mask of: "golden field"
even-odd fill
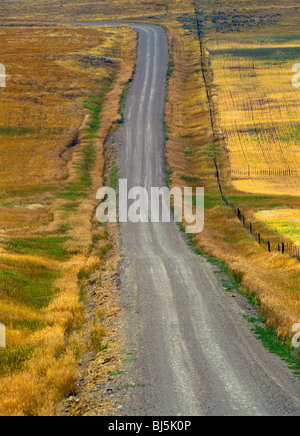
[[[299,46],[298,2],[290,0],[219,1],[215,0],[196,1],[206,30],[201,55],[195,26],[194,3],[188,0],[142,1],[129,0],[125,5],[116,0],[82,2],[26,0],[0,3],[0,25],[13,27],[0,27],[0,35],[6,46],[0,61],[8,66],[8,88],[0,90],[1,184],[0,210],[1,266],[0,321],[8,326],[9,353],[2,355],[1,365],[5,370],[1,377],[0,414],[55,414],[57,401],[73,390],[76,378],[76,359],[82,352],[82,337],[101,348],[106,342],[102,324],[93,324],[91,319],[102,319],[102,313],[87,315],[80,294],[84,294],[82,280],[97,268],[105,275],[104,255],[117,240],[108,240],[107,229],[98,228],[93,218],[96,190],[101,186],[104,162],[102,145],[112,123],[118,123],[118,103],[125,84],[132,75],[134,64],[135,36],[129,29],[76,29],[64,27],[22,27],[22,23],[32,23],[77,20],[129,19],[164,25],[170,42],[170,63],[166,112],[167,141],[166,156],[171,185],[205,186],[205,231],[193,239],[198,250],[226,262],[239,284],[261,305],[261,311],[270,326],[286,337],[291,336],[291,326],[300,319],[300,262],[277,253],[268,254],[260,247],[228,207],[222,203],[212,158],[217,157],[224,193],[254,223],[255,229],[274,244],[295,238],[287,229],[296,227],[300,208],[297,133],[299,117],[299,93],[291,87],[291,67]],[[72,409],[71,414],[88,414],[91,398],[88,386],[85,399]],[[102,381],[101,356],[92,365],[89,383]],[[117,303],[105,291],[101,297],[117,312]],[[215,132],[211,129],[210,109],[214,120]],[[97,284],[101,296],[103,284]],[[212,108],[207,99],[208,92],[212,103]]]
[[[209,40],[206,45],[210,54],[211,65],[214,75],[214,85],[217,89],[219,122],[223,132],[230,162],[231,178],[236,189],[240,191],[258,194],[287,195],[299,195],[300,189],[300,149],[299,145],[300,93],[292,85],[292,67],[300,56],[300,36],[251,36]]]
[[[276,209],[274,210],[260,211],[255,214],[255,218],[260,221],[262,221],[265,225],[281,235],[285,235],[287,237],[299,247],[300,245],[300,209]]]
[[[40,20],[48,22],[51,21],[57,21],[62,22],[68,20],[78,21],[82,20],[89,21],[106,19],[116,21],[123,21],[124,18],[135,18],[139,20],[144,20],[150,17],[157,17],[166,16],[178,11],[185,11],[192,6],[190,1],[174,0],[156,0],[152,1],[146,0],[142,0],[138,2],[135,0],[130,0],[125,3],[117,0],[104,0],[100,2],[97,0],[91,0],[87,3],[82,1],[65,0],[61,1],[55,0],[54,1],[44,0],[37,2],[33,0],[18,0],[15,2],[4,2],[0,8],[0,20],[31,20],[35,21]]]
[[[282,237],[282,241],[292,242],[298,245],[299,215],[299,203],[296,198],[300,192],[300,175],[299,171],[300,155],[299,141],[300,99],[299,90],[292,86],[292,67],[300,57],[300,35],[282,35],[239,36],[208,40],[206,44],[209,54],[209,60],[213,73],[213,91],[218,110],[216,121],[224,136],[224,146],[228,154],[230,168],[228,176],[236,190],[246,193],[279,197],[277,207],[265,211],[252,209],[253,215],[249,217],[262,223]],[[257,206],[263,208],[264,204],[262,200]]]
[[[125,3],[118,0],[92,0],[88,2],[69,0],[21,0],[14,1],[3,1],[0,6],[0,20],[5,24],[9,22],[53,22],[107,20],[120,21],[125,20],[155,22],[163,24],[173,22],[182,14],[193,14],[195,5],[204,13],[207,31],[215,34],[224,31],[224,20],[221,20],[221,24],[215,21],[215,17],[221,12],[225,14],[225,25],[235,24],[236,15],[241,15],[242,30],[249,30],[248,24],[253,25],[250,20],[255,19],[255,30],[262,30],[271,23],[276,23],[276,29],[289,25],[290,29],[299,27],[297,16],[299,9],[299,3],[295,0],[251,0],[226,0],[222,2],[218,0],[139,0],[129,0]],[[246,19],[250,23],[243,23]],[[279,18],[274,15],[280,14]]]
[[[195,31],[192,36],[181,26],[169,23],[168,34],[172,53],[173,73],[169,81],[166,114],[166,121],[168,128],[166,149],[171,185],[205,186],[205,230],[194,238],[194,242],[199,250],[215,257],[229,266],[234,277],[249,294],[258,299],[261,305],[261,310],[269,325],[277,330],[279,335],[290,336],[292,325],[300,319],[300,263],[278,253],[267,253],[253,238],[240,222],[230,208],[226,207],[221,199],[212,158],[216,157],[221,171],[221,180],[226,198],[241,208],[247,219],[254,223],[254,229],[275,245],[285,238],[255,219],[254,214],[260,210],[273,209],[300,208],[299,197],[268,195],[254,195],[248,192],[240,192],[232,185],[230,164],[228,158],[228,147],[222,140],[222,123],[217,124],[220,116],[218,109],[217,91],[212,80],[216,70],[209,69],[209,59],[205,49],[204,70],[213,107],[213,115],[216,127],[214,143],[211,125],[210,114],[199,56],[199,43]]]
[[[113,123],[120,121],[119,102],[125,85],[131,77],[134,65],[136,38],[135,32],[127,27],[98,29],[57,27],[0,28],[0,37],[2,42],[1,61],[7,68],[7,87],[0,92],[0,160],[0,322],[6,326],[7,348],[0,350],[0,415],[53,415],[58,401],[74,389],[77,376],[77,359],[87,346],[96,352],[103,348],[104,330],[96,321],[85,334],[87,338],[83,344],[80,331],[85,322],[85,312],[83,300],[84,279],[104,263],[105,253],[111,248],[107,231],[95,223],[94,212],[97,205],[96,192],[102,184],[104,166],[103,143]]]

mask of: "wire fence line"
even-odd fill
[[[257,241],[261,247],[265,248],[270,253],[277,252],[288,255],[300,261],[300,247],[297,247],[295,244],[282,241],[277,244],[271,243],[271,241],[264,239],[260,233],[254,230],[254,224],[246,219],[241,210],[234,204],[228,201],[224,194],[220,180],[220,175],[216,155],[214,158],[214,163],[216,170],[216,176],[218,183],[221,196],[225,204],[232,209],[243,225]],[[213,136],[213,141],[214,147],[217,143],[217,140],[215,132],[214,113],[213,105],[205,72],[206,68],[204,61],[205,57],[205,49],[203,43],[203,36],[205,35],[205,31],[201,14],[197,6],[197,0],[194,0],[195,16],[196,25],[198,36],[200,51],[200,59],[203,78],[206,90],[209,107],[211,125]],[[264,175],[266,178],[271,175],[299,175],[299,169],[278,169],[273,170],[263,168],[265,169],[258,169],[255,175]],[[250,177],[250,167],[244,172],[244,176]],[[242,174],[237,172],[237,173],[231,175],[238,178]]]
[[[298,178],[300,175],[300,169],[288,168],[290,169],[274,168],[261,168],[255,167],[257,168],[253,168],[249,167],[235,169],[231,169],[231,178],[234,180],[238,180],[247,178],[256,179],[267,179],[270,177],[291,177],[293,176]]]
[[[260,233],[254,230],[254,225],[251,221],[247,221],[244,215],[240,209],[234,204],[228,201],[223,192],[222,186],[220,180],[220,174],[216,158],[214,158],[214,162],[216,170],[216,176],[220,191],[222,199],[226,205],[232,209],[242,224],[246,228],[259,244],[261,246],[266,249],[270,253],[277,252],[288,255],[300,261],[300,247],[297,247],[295,244],[282,241],[282,242],[276,244],[272,243],[268,240],[264,239]]]

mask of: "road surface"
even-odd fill
[[[242,297],[233,298],[224,291],[220,277],[214,273],[214,267],[192,251],[174,223],[148,224],[127,223],[121,226],[122,252],[124,256],[121,267],[121,299],[125,318],[127,338],[125,345],[128,359],[125,363],[124,383],[132,384],[136,388],[128,389],[122,401],[120,415],[163,416],[184,415],[189,416],[206,415],[300,415],[300,385],[285,364],[276,356],[270,354],[255,337],[251,330],[251,325],[241,316],[252,311]],[[142,186],[147,188],[165,186],[163,114],[168,60],[168,47],[166,35],[162,28],[140,24],[132,26],[139,32],[138,54],[135,78],[126,105],[124,126],[117,135],[117,141],[120,145],[121,178],[127,178],[129,187]]]

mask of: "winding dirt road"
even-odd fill
[[[128,390],[122,401],[121,415],[139,415],[144,416],[171,415],[300,415],[300,385],[283,362],[277,357],[268,353],[251,331],[251,326],[242,316],[253,311],[241,295],[234,298],[224,291],[220,277],[214,273],[215,267],[192,252],[175,224],[135,224],[122,224],[121,231],[122,252],[124,256],[121,267],[121,297],[127,334],[126,347],[128,359],[125,363],[124,383],[132,383],[137,388]],[[161,27],[142,25],[131,25],[139,32],[138,56],[135,78],[127,101],[125,113],[125,125],[119,131],[117,140],[120,145],[121,177],[128,179],[129,187],[137,186],[152,187],[165,186],[163,115],[164,111],[165,83],[168,61],[168,47],[166,35]]]

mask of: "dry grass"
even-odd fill
[[[300,246],[300,209],[276,209],[274,210],[260,211],[255,214],[256,219],[262,222],[276,232],[289,238],[296,246]]]
[[[6,362],[22,371],[2,376],[2,389],[0,395],[0,414],[54,414],[56,401],[72,388],[76,374],[75,360],[80,341],[74,328],[84,322],[84,306],[80,303],[77,277],[86,277],[100,264],[107,247],[107,234],[96,226],[92,213],[95,203],[95,190],[101,186],[103,166],[102,144],[112,121],[118,122],[117,106],[124,84],[132,72],[135,41],[130,30],[107,29],[104,33],[89,29],[76,30],[72,29],[20,28],[0,30],[1,37],[16,40],[8,45],[18,56],[20,69],[10,68],[11,56],[6,52],[9,80],[15,80],[15,90],[20,82],[23,86],[17,101],[12,94],[1,109],[9,114],[1,122],[4,127],[6,146],[1,151],[14,171],[0,165],[0,173],[7,179],[2,189],[0,222],[1,230],[0,260],[6,286],[0,297],[0,315],[9,327],[8,338],[17,350]],[[0,18],[3,25],[10,22],[17,26],[22,22],[112,19],[130,19],[162,24],[167,26],[175,72],[169,82],[166,123],[168,127],[167,157],[172,185],[204,186],[206,191],[206,223],[204,232],[194,238],[197,247],[227,263],[244,286],[262,302],[269,324],[277,328],[279,334],[290,335],[291,325],[300,319],[300,302],[299,263],[278,254],[268,255],[257,245],[228,208],[222,203],[214,174],[212,159],[216,152],[227,197],[241,207],[247,217],[253,219],[253,212],[269,209],[300,208],[299,197],[256,196],[239,192],[232,187],[227,152],[220,144],[214,144],[205,87],[201,70],[199,47],[192,20],[194,7],[191,1],[168,0],[151,2],[130,0],[124,4],[116,0],[79,3],[65,0],[36,2],[28,0],[1,3]],[[255,35],[297,34],[299,5],[295,0],[274,0],[234,1],[205,0],[199,2],[208,34],[219,41],[222,34],[230,31],[231,43],[240,46],[242,39],[233,29]],[[99,413],[99,394],[95,386],[104,378],[106,358],[118,369],[115,349],[111,347],[98,356],[86,370],[82,402],[71,406],[71,415]],[[240,59],[237,70],[225,69],[231,81],[241,77],[251,89],[257,84],[246,62]],[[111,328],[118,308],[114,292],[101,295],[101,285],[96,302],[104,306],[111,314],[104,327]],[[265,63],[257,62],[255,68],[275,103],[267,105],[278,115],[278,96],[273,87],[268,88],[266,73],[271,71]],[[27,297],[39,294],[28,290],[24,282],[28,273],[34,289],[43,289],[44,301]],[[103,63],[94,66],[95,55],[115,60],[115,65]],[[102,109],[101,130],[95,128],[95,115],[101,105]],[[111,94],[105,103],[94,96],[99,94],[99,88]],[[280,70],[272,75],[281,87],[285,77]],[[261,224],[257,223],[270,239],[278,237]],[[95,337],[100,347],[103,333],[97,325]],[[299,115],[294,99],[294,114],[284,114],[292,121]],[[18,159],[20,137],[26,159]],[[14,294],[16,281],[23,291],[21,296]],[[210,90],[217,110],[217,94],[210,85]],[[243,23],[253,14],[256,25]],[[7,156],[6,150],[10,143],[15,153]],[[20,129],[28,115],[27,131]],[[27,45],[29,40],[34,50],[34,59]],[[292,97],[285,86],[282,91],[287,98]],[[116,331],[113,344],[117,349],[118,335]],[[240,15],[236,28],[234,23],[236,12]],[[243,47],[249,51],[249,38]],[[28,56],[25,64],[23,58],[24,50]],[[42,51],[43,45],[49,49],[47,53]],[[93,77],[100,79],[97,87]],[[24,241],[24,235],[34,240]],[[128,61],[120,64],[120,57]],[[273,18],[280,11],[281,17]],[[90,338],[89,328],[85,337]],[[256,107],[255,116],[261,110]],[[276,161],[282,163],[279,154]]]
[[[89,1],[89,3],[64,0],[62,2],[57,0],[51,1],[46,0],[37,4],[32,0],[27,0],[23,1],[17,1],[13,4],[9,2],[5,4],[5,9],[0,12],[0,18],[4,16],[8,20],[27,20],[59,21],[74,20],[79,21],[81,20],[90,21],[102,19],[121,21],[128,17],[143,20],[149,16],[153,19],[167,16],[173,13],[186,11],[187,7],[191,8],[191,1],[173,0],[155,0],[150,2],[147,0],[142,0],[138,2],[135,0],[130,0],[125,3],[115,0],[104,0],[100,2],[96,0]]]
[[[205,203],[205,230],[194,238],[197,248],[225,262],[232,270],[237,278],[248,292],[259,298],[269,325],[276,327],[279,335],[291,336],[291,326],[300,320],[300,285],[299,281],[300,263],[285,256],[266,253],[253,239],[232,212],[221,200],[212,158],[217,155],[221,170],[223,187],[229,199],[242,208],[247,217],[253,219],[253,212],[268,207],[287,207],[292,198],[271,196],[255,196],[238,192],[231,186],[226,149],[219,142],[213,145],[210,118],[199,57],[199,46],[195,33],[191,36],[177,26],[170,26],[168,32],[174,65],[174,72],[169,83],[166,123],[168,127],[167,158],[171,174],[170,181],[172,185],[204,186],[206,194]],[[268,238],[276,237],[265,226],[261,225],[261,232]],[[294,198],[292,202],[296,205],[298,200]],[[220,137],[220,132],[215,136]]]
[[[96,192],[101,185],[104,164],[103,143],[113,123],[119,120],[118,108],[123,89],[131,76],[134,67],[136,38],[135,32],[125,27],[100,29],[35,28],[28,29],[10,28],[0,31],[6,46],[2,62],[6,64],[8,75],[7,88],[0,93],[1,116],[0,125],[2,164],[0,178],[1,190],[0,297],[0,320],[7,326],[7,348],[0,351],[1,380],[0,415],[53,415],[58,401],[74,389],[77,376],[77,359],[81,350],[80,329],[85,321],[85,313],[78,278],[85,277],[103,264],[106,247],[110,245],[107,233],[95,222],[94,211],[97,205]]]
[[[127,19],[135,21],[148,21],[168,24],[174,20],[180,15],[194,13],[194,1],[188,0],[156,0],[152,1],[146,0],[129,0],[125,3],[118,0],[91,0],[87,3],[70,0],[42,0],[37,3],[33,0],[16,0],[13,2],[9,1],[3,2],[0,6],[0,18],[4,23],[11,22],[30,21],[35,22],[40,21],[53,22],[105,20],[123,21]],[[199,5],[199,9],[203,10],[208,29],[215,33],[235,30],[226,24],[237,21],[236,15],[240,15],[241,28],[243,30],[249,26],[259,30],[275,22],[278,29],[287,25],[291,28],[297,29],[299,25],[297,17],[299,6],[297,0],[255,0],[250,2],[246,0],[226,0],[221,2],[217,0],[195,0]],[[225,15],[225,24],[219,25],[214,18],[221,12]],[[255,18],[255,27],[250,20]],[[274,17],[278,12],[282,15]]]
[[[259,36],[257,37],[243,37],[227,38],[208,41],[207,46],[210,52],[212,67],[214,74],[214,85],[218,91],[218,98],[219,122],[224,134],[230,162],[231,175],[235,188],[241,191],[259,194],[286,195],[299,195],[300,181],[299,165],[300,161],[300,149],[298,144],[300,111],[299,107],[300,99],[300,94],[292,85],[292,66],[298,59],[300,52],[300,38],[296,36]]]

